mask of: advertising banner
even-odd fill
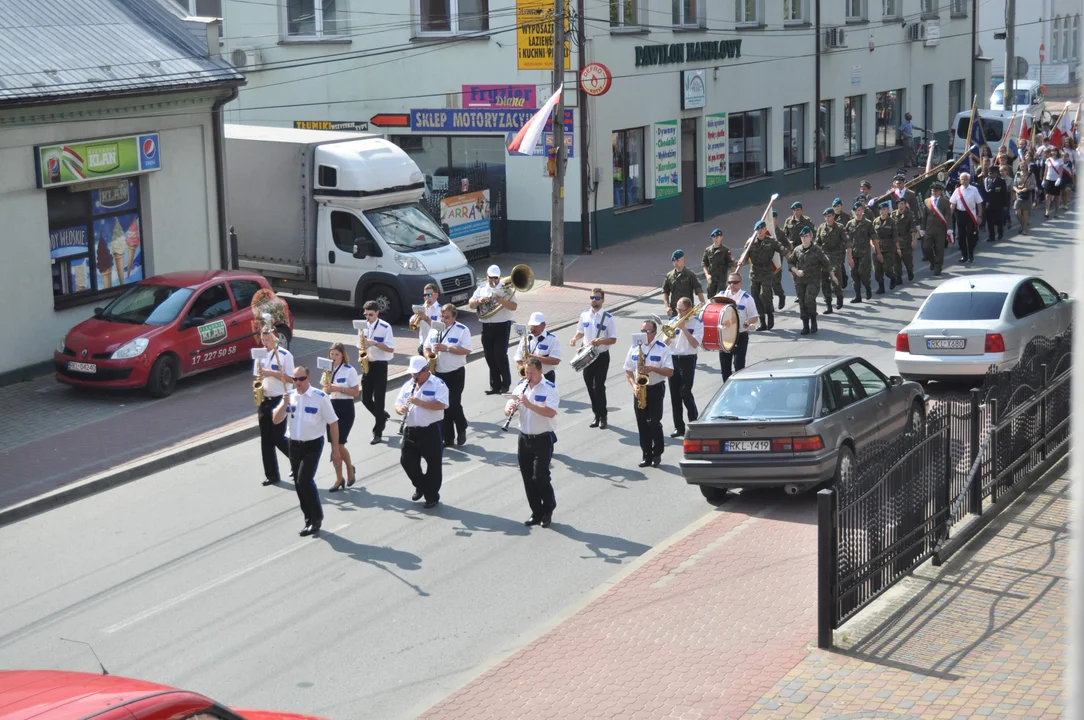
[[[710,114],[705,117],[706,141],[705,145],[706,161],[706,188],[725,186],[728,180],[727,137],[727,113]]]
[[[528,123],[537,110],[533,109],[411,109],[410,114],[410,129],[416,132],[463,132],[468,133],[517,132]],[[566,134],[573,132],[574,126],[573,109],[566,109],[564,113],[564,126]],[[552,118],[547,121],[546,130],[552,129]]]
[[[128,176],[162,169],[158,133],[34,147],[38,188],[56,187],[107,178]]]
[[[467,109],[478,108],[537,108],[537,91],[535,85],[462,85],[462,107]]]
[[[490,246],[491,242],[490,201],[490,191],[487,189],[444,198],[440,200],[441,210],[441,222],[444,230],[459,249],[464,252]]]
[[[655,124],[655,199],[662,199],[677,196],[680,192],[678,120],[662,121]]]
[[[554,43],[554,13],[555,3],[551,0],[516,0],[517,52],[519,70],[538,70],[553,71],[554,63],[553,53]],[[570,0],[565,0],[564,16],[565,20],[564,70],[570,69],[571,42],[570,37]]]

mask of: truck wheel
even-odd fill
[[[727,489],[704,485],[700,485],[700,490],[705,499],[712,505],[717,505],[722,503],[727,499],[728,491]]]
[[[168,396],[174,391],[179,375],[179,365],[176,357],[170,354],[165,354],[157,358],[151,369],[148,380],[147,391],[150,396],[156,398],[163,398]]]
[[[393,324],[401,319],[402,311],[402,307],[397,293],[392,289],[387,286],[381,285],[375,285],[368,289],[365,295],[365,300],[376,302],[381,316],[383,316],[387,322]]]

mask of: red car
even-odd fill
[[[314,716],[275,712],[228,709],[201,695],[146,681],[108,675],[58,671],[0,671],[0,716],[6,720],[82,720],[92,718],[96,720],[323,720]]]
[[[171,395],[179,378],[235,362],[250,361],[250,349],[261,346],[250,303],[258,291],[271,289],[263,276],[239,271],[186,271],[155,276],[132,285],[103,308],[96,308],[94,316],[71,329],[53,355],[57,381],[74,386],[101,388],[146,388],[154,398]],[[292,315],[285,311],[285,320],[277,328],[280,344],[287,348],[292,337]]]

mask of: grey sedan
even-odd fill
[[[904,431],[920,432],[924,425],[927,399],[920,384],[886,376],[861,357],[815,356],[762,361],[734,375],[713,397],[699,419],[688,425],[680,469],[688,484],[698,485],[708,502],[720,502],[728,489],[783,486],[789,494],[797,494],[825,481],[849,478],[854,471],[856,454],[873,441],[890,438]]]

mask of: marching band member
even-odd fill
[[[367,301],[362,308],[367,325],[364,335],[364,344],[358,349],[365,349],[368,354],[368,370],[362,378],[362,403],[374,418],[373,436],[370,444],[380,444],[389,414],[385,410],[385,399],[388,376],[388,364],[394,354],[394,338],[391,326],[385,321],[379,319],[379,309],[375,301]]]
[[[676,321],[689,312],[693,306],[690,298],[682,298],[677,301],[677,314],[669,320],[676,325],[677,334],[672,338],[667,338],[664,342],[671,352],[673,372],[668,379],[675,430],[670,436],[675,438],[685,436],[685,425],[683,410],[687,412],[690,423],[698,418],[698,411],[692,391],[696,367],[697,353],[703,338],[703,322],[697,317],[688,317],[680,322]]]
[[[560,400],[559,392],[553,382],[545,380],[542,375],[542,364],[539,358],[532,356],[527,359],[525,366],[526,378],[515,388],[514,397],[509,399],[505,408],[505,415],[509,416],[518,409],[521,434],[518,443],[518,462],[527,498],[532,514],[524,523],[528,527],[535,525],[549,527],[556,504],[551,478],[550,464],[552,458],[556,424],[556,415]]]
[[[272,331],[265,329],[261,334],[261,343],[268,352],[268,357],[262,360],[254,360],[253,375],[257,376],[262,372],[263,401],[257,411],[261,442],[262,459],[265,478],[262,484],[266,486],[280,482],[281,478],[275,449],[279,450],[289,459],[289,449],[285,434],[286,427],[272,421],[274,410],[286,393],[286,381],[292,376],[294,369],[293,355],[285,348],[280,347],[275,355],[276,338]]]
[[[590,308],[581,313],[579,329],[570,342],[570,346],[575,346],[583,340],[588,345],[596,347],[599,352],[598,357],[582,371],[594,414],[594,420],[589,427],[607,429],[607,400],[605,384],[610,363],[610,346],[616,343],[615,322],[612,315],[603,309],[605,294],[602,289],[597,287],[592,290],[589,298]]]
[[[642,338],[636,336],[624,363],[626,376],[634,394],[634,407],[643,459],[638,467],[658,466],[661,462],[664,442],[662,423],[663,401],[665,393],[664,379],[673,375],[673,365],[669,348],[656,338],[657,324],[652,320],[645,320],[641,326]],[[648,379],[646,407],[641,409],[635,401],[640,345],[644,350],[644,371]]]
[[[285,422],[291,466],[296,476],[295,484],[300,506],[305,518],[306,524],[298,535],[318,537],[324,515],[314,479],[317,465],[323,447],[325,427],[331,439],[332,449],[332,461],[338,464],[342,460],[339,449],[338,420],[327,394],[311,386],[309,370],[304,366],[298,365],[292,375],[295,389],[285,396],[274,411],[273,420],[277,425]]]
[[[545,330],[546,323],[544,314],[540,312],[534,312],[531,316],[528,323],[528,335],[525,342],[519,343],[516,347],[514,358],[518,369],[522,369],[526,360],[531,357],[537,358],[545,366],[551,368],[559,364],[561,359],[560,343],[555,335]],[[550,382],[555,382],[555,371],[551,369],[544,374],[544,378]],[[526,358],[524,352],[524,345],[526,345]]]
[[[500,281],[500,268],[496,265],[490,265],[487,271],[487,282],[478,287],[468,304],[472,310],[476,310],[481,302],[494,296],[503,307],[491,317],[480,320],[482,327],[482,342],[485,360],[489,369],[490,387],[485,394],[489,395],[507,393],[511,385],[511,376],[507,353],[512,321],[512,313],[519,307],[515,299],[506,299],[496,295],[496,289]]]
[[[739,332],[734,346],[731,352],[720,351],[719,356],[723,382],[725,383],[732,373],[745,368],[749,339],[749,329],[752,324],[759,320],[756,304],[752,296],[741,288],[742,280],[740,273],[732,273],[728,278],[727,290],[721,295],[734,301],[739,319]]]
[[[328,490],[336,493],[344,488],[343,464],[348,470],[345,486],[354,486],[356,478],[355,471],[349,452],[345,446],[355,418],[354,400],[360,393],[358,372],[346,362],[346,351],[343,343],[333,343],[327,355],[332,362],[331,382],[322,388],[323,392],[328,395],[333,409],[338,419],[338,437],[336,443],[328,430],[328,439],[333,449],[338,448],[341,457],[339,462],[332,460],[336,476],[336,484]]]
[[[409,373],[413,377],[404,384],[395,402],[395,413],[405,416],[404,432],[400,463],[415,488],[412,501],[425,499],[424,508],[428,509],[437,506],[442,482],[442,465],[443,445],[441,437],[441,426],[445,410],[449,404],[449,392],[445,383],[430,374],[427,360],[420,356],[413,356],[409,362]],[[427,467],[423,471],[420,464],[424,458]]]
[[[435,283],[428,283],[423,290],[423,298],[424,310],[419,319],[419,341],[418,354],[422,356],[425,342],[434,322],[440,321],[442,310],[441,305],[437,302],[439,295],[439,289]]]
[[[426,353],[436,353],[435,374],[448,388],[448,407],[442,422],[442,439],[445,447],[451,446],[453,440],[458,447],[465,443],[467,423],[462,406],[462,398],[465,382],[465,366],[467,358],[472,349],[472,336],[466,325],[457,321],[457,308],[451,304],[445,304],[441,309],[441,321],[445,326],[444,330],[438,334],[437,329],[431,329],[424,346]]]

